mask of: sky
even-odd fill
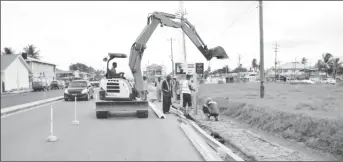
[[[101,61],[110,52],[124,53],[129,55],[131,46],[142,31],[146,25],[148,14],[156,11],[174,14],[178,11],[180,5],[179,1],[77,1],[41,1],[21,2],[1,1],[1,48],[10,47],[16,52],[21,52],[23,47],[29,44],[35,45],[39,50],[43,60],[57,64],[59,69],[67,70],[70,64],[80,62],[98,69],[104,69],[105,63]],[[274,65],[275,55],[273,45],[276,41],[279,45],[277,57],[281,64],[296,60],[300,61],[302,57],[306,57],[311,65],[321,58],[322,53],[328,52],[343,59],[343,1],[265,1],[263,7],[264,49],[264,59],[265,67],[269,68]],[[208,63],[189,38],[186,38],[186,44],[187,62],[192,63],[201,62],[205,63],[205,69],[210,65],[212,69],[217,69],[227,65],[233,70],[238,64],[238,55],[240,55],[243,66],[249,68],[253,58],[260,60],[259,14],[257,1],[185,1],[184,5],[187,13],[186,17],[195,27],[199,35],[208,47],[222,46],[229,56],[229,60],[212,60]],[[162,27],[158,26],[148,42],[143,57],[142,66],[155,63],[166,65],[167,72],[171,72],[172,63],[170,58],[171,48],[169,39],[173,37],[173,53],[175,62],[183,62],[182,39],[182,30],[168,27]],[[130,71],[128,65],[128,59],[119,59],[118,64],[118,71],[122,71],[130,76]]]

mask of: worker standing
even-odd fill
[[[162,93],[161,86],[161,78],[159,77],[157,78],[156,87],[156,93],[158,102],[161,102]]]
[[[162,89],[163,96],[162,100],[163,112],[164,114],[169,113],[170,108],[171,104],[172,91],[171,84],[171,77],[172,76],[168,75],[166,80],[163,80],[161,87]]]
[[[190,75],[186,75],[186,80],[182,82],[181,92],[183,97],[183,101],[182,105],[183,109],[184,112],[183,112],[186,117],[190,118],[189,113],[192,108],[192,95],[191,97],[192,91],[196,91],[195,90],[192,85],[190,81],[191,76]]]
[[[144,93],[145,93],[144,97],[147,98],[148,92],[148,85],[149,87],[148,83],[147,78],[146,76],[143,76],[143,81]]]

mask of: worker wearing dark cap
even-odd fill
[[[169,75],[168,75],[166,80],[163,81],[161,87],[162,85],[162,91],[163,95],[162,102],[163,112],[164,114],[169,113],[170,108],[171,104],[172,92],[171,80],[171,76]]]

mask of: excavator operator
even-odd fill
[[[111,70],[109,70],[109,78],[118,78],[122,77],[123,78],[124,77],[124,73],[122,72],[118,73],[116,72],[117,64],[118,63],[114,62],[113,61]]]

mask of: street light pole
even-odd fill
[[[263,7],[262,0],[259,0],[259,20],[260,36],[260,98],[264,98],[264,92],[265,94],[264,88],[264,84],[263,86],[264,80],[264,53],[263,30]]]

